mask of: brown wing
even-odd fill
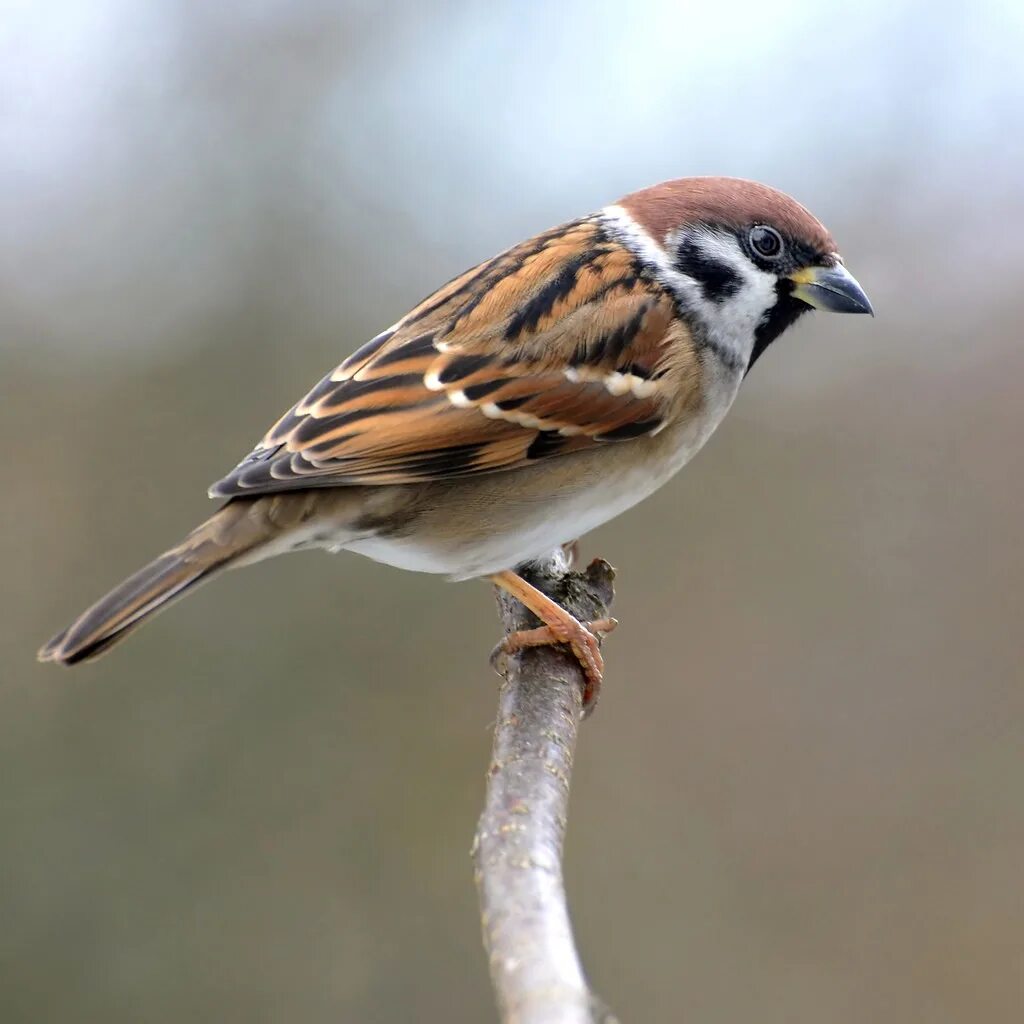
[[[699,399],[693,343],[673,314],[672,298],[658,285],[644,278],[631,253],[605,236],[598,223],[585,219],[545,233],[463,274],[429,297],[390,330],[369,341],[326,377],[279,421],[245,460],[211,489],[211,495],[225,497],[315,486],[405,483],[511,469],[548,457],[657,432],[687,404]],[[676,345],[666,345],[676,331]]]

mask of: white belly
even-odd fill
[[[386,564],[409,570],[448,575],[458,579],[487,575],[548,554],[559,545],[575,539],[615,517],[648,496],[659,485],[652,483],[650,473],[636,472],[596,484],[546,502],[518,503],[513,521],[504,523],[493,530],[474,536],[463,535],[458,544],[418,530],[408,537],[370,537],[346,543],[343,547]]]
[[[383,563],[410,570],[447,575],[459,579],[488,575],[543,556],[626,511],[659,488],[701,448],[730,406],[739,381],[729,381],[705,406],[703,413],[658,435],[559,459],[512,474],[497,473],[444,485],[444,499],[417,520],[407,536],[378,536],[340,539],[334,548],[354,551]]]

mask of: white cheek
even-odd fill
[[[734,322],[737,328],[753,333],[766,313],[770,310],[777,300],[775,275],[760,270],[748,263],[744,270],[744,284],[735,295],[730,297],[719,305],[720,316],[724,319]]]
[[[776,276],[755,266],[743,252],[736,238],[705,231],[698,234],[694,239],[701,250],[708,258],[725,264],[737,274],[742,284],[733,294],[719,301],[710,301],[700,292],[695,298],[693,305],[703,321],[713,332],[716,340],[737,363],[746,366],[752,352],[755,332],[764,317],[777,301]]]

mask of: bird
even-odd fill
[[[452,279],[342,361],[275,423],[243,460],[208,490],[224,504],[186,537],[92,605],[38,651],[39,660],[71,665],[99,656],[163,608],[222,571],[304,548],[357,552],[383,563],[455,579],[488,578],[536,614],[543,626],[505,638],[508,653],[533,643],[568,644],[584,670],[586,709],[596,700],[604,665],[597,640],[615,620],[582,623],[514,571],[626,511],[662,486],[701,449],[730,408],[746,375],[771,343],[809,311],[874,314],[864,290],[846,268],[830,232],[805,207],[779,190],[744,178],[688,177],[658,183],[524,241]]]

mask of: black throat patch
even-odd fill
[[[759,324],[755,332],[755,341],[746,371],[748,373],[754,364],[767,347],[785,331],[804,313],[812,308],[792,295],[793,283],[784,277],[777,282],[776,289],[778,297],[776,302]]]

